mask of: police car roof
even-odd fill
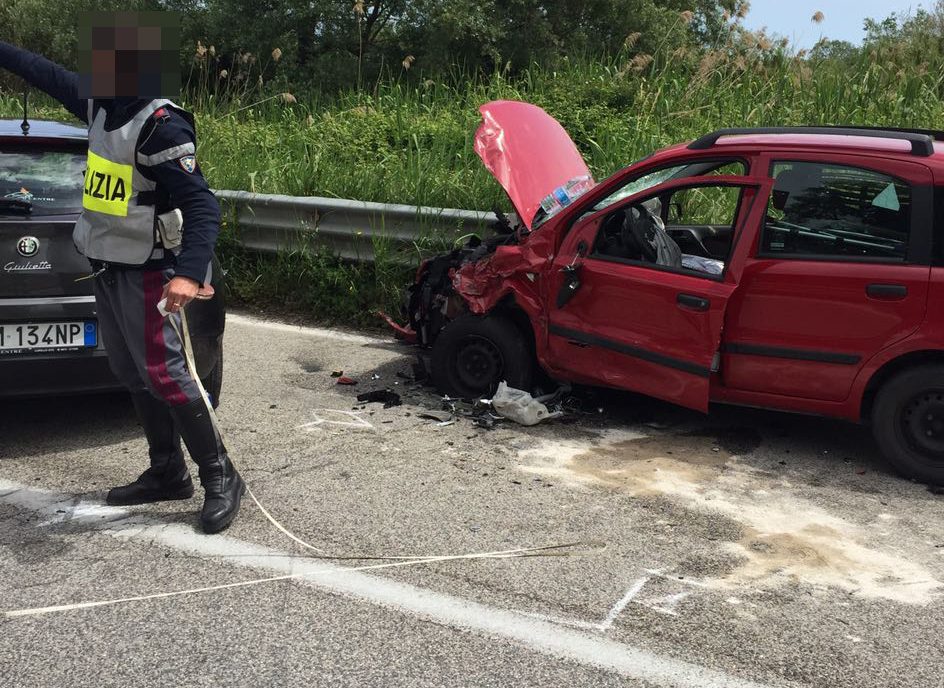
[[[76,140],[87,140],[87,131],[85,127],[56,121],[33,119],[28,120],[30,127],[25,136],[21,128],[22,119],[0,119],[0,138],[10,138],[14,137],[27,140],[32,138]]]

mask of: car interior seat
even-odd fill
[[[664,224],[661,218],[645,209],[634,206],[628,209],[625,216],[622,232],[622,239],[625,246],[633,253],[639,255],[639,259],[669,267],[682,267],[682,252],[678,245],[665,230]]]
[[[802,224],[808,219],[811,202],[819,197],[824,187],[822,169],[819,165],[798,165],[792,168],[781,171],[776,178],[772,193],[772,207],[784,213],[783,220],[792,224]]]

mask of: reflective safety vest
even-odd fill
[[[73,239],[77,249],[89,259],[127,265],[141,265],[153,258],[164,257],[156,227],[155,182],[142,175],[136,167],[138,139],[147,120],[160,108],[175,105],[169,100],[152,100],[121,128],[110,131],[105,129],[106,109],[100,108],[93,119],[93,103],[89,100],[88,156],[83,189],[83,210],[75,225]]]

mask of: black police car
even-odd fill
[[[107,364],[107,353],[99,335],[91,278],[89,263],[74,247],[71,234],[82,203],[82,186],[86,161],[87,139],[85,128],[49,121],[0,120],[0,397],[36,396],[120,389]],[[214,403],[218,403],[222,381],[222,341],[225,313],[221,268],[213,269],[215,294],[211,300],[193,302],[187,309],[197,369]]]

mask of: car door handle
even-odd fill
[[[677,297],[677,302],[679,306],[698,311],[708,311],[710,307],[710,300],[699,296],[681,293]]]
[[[887,300],[897,300],[904,299],[908,293],[906,285],[892,284],[884,284],[874,283],[868,285],[866,288],[867,295],[872,298]]]

